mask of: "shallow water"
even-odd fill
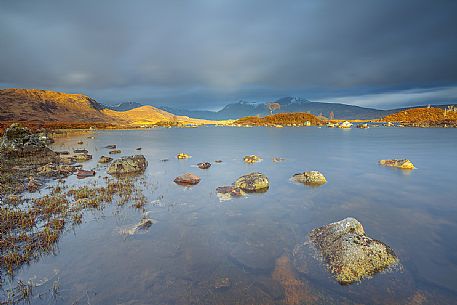
[[[378,128],[349,130],[322,128],[251,128],[203,127],[193,129],[160,129],[125,131],[100,131],[58,139],[53,149],[87,148],[95,158],[83,164],[85,169],[96,169],[98,176],[78,181],[73,176],[68,179],[68,184],[92,183],[105,177],[105,166],[97,166],[97,161],[102,154],[107,155],[106,144],[117,144],[123,155],[144,154],[150,164],[140,179],[146,184],[145,193],[149,201],[145,208],[156,222],[145,233],[129,236],[119,234],[120,230],[136,223],[141,219],[141,212],[127,205],[123,207],[111,206],[102,211],[86,212],[83,224],[61,237],[56,255],[48,255],[21,270],[14,280],[50,280],[35,290],[31,304],[362,304],[457,304],[457,129]],[[339,286],[319,261],[310,258],[301,269],[293,265],[293,249],[306,241],[306,235],[311,229],[349,216],[357,218],[363,225],[368,235],[389,245],[400,258],[401,266],[350,286]],[[260,170],[269,177],[271,187],[266,193],[220,202],[215,192],[216,187],[232,184],[240,175]],[[312,188],[290,182],[289,177],[304,170],[319,170],[327,176],[328,184]],[[410,158],[417,168],[412,172],[377,166],[377,160],[390,158]],[[203,178],[198,185],[188,188],[176,185],[172,179],[186,172],[193,172]],[[242,156],[255,153],[263,158],[262,163],[243,164]],[[57,295],[36,296],[54,282],[58,283]],[[215,283],[222,278],[230,278],[230,287],[215,288]],[[212,168],[202,171],[194,165],[204,161],[212,162]],[[174,157],[181,151],[194,156],[187,160],[178,160]],[[272,157],[286,158],[283,162],[273,163]]]

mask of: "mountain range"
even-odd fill
[[[326,117],[330,117],[330,112],[333,112],[335,119],[378,119],[388,115],[405,109],[423,107],[419,106],[396,109],[384,110],[357,106],[339,103],[335,103],[313,102],[306,99],[294,97],[283,97],[273,102],[280,104],[280,108],[273,113],[300,112],[307,112],[317,116],[321,114]],[[265,116],[271,113],[267,108],[267,103],[254,103],[241,100],[239,102],[228,104],[219,111],[189,110],[164,106],[156,106],[158,108],[177,115],[185,116],[202,119],[213,120],[219,120],[236,119],[248,116]],[[115,106],[108,106],[112,109],[123,111],[137,107],[142,104],[130,102],[128,103],[122,103]],[[444,108],[448,105],[434,105],[434,107]]]
[[[144,105],[138,104],[132,109],[121,112],[106,107],[88,96],[81,94],[70,94],[46,90],[26,89],[2,89],[0,92],[0,122],[10,122],[14,121],[77,124],[81,123],[88,124],[105,124],[123,126],[136,126],[156,124],[162,122],[169,122],[187,124],[200,124],[213,123],[206,120],[197,119],[193,119],[186,116],[178,116],[158,108],[148,105]]]

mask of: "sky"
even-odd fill
[[[457,103],[457,1],[389,0],[303,0],[297,1],[243,0],[162,1],[144,0],[82,0],[74,1],[62,0],[20,1],[0,0],[0,88],[16,87],[46,89],[74,93],[84,93],[103,103],[111,104],[130,101],[188,109],[217,109],[236,100],[266,101],[285,96],[298,96],[314,101],[339,102],[383,109],[423,104]]]

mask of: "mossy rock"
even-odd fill
[[[258,172],[254,172],[243,176],[239,178],[235,181],[234,186],[246,192],[264,192],[268,190],[269,186],[269,179],[263,174]]]

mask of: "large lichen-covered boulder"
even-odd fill
[[[415,168],[413,164],[410,160],[406,159],[392,159],[388,160],[381,160],[380,159],[379,164],[385,166],[394,167],[402,169],[409,169],[407,170],[415,169]]]
[[[246,192],[264,192],[268,190],[269,186],[269,179],[264,174],[257,172],[255,172],[242,176],[235,181],[234,186]]]
[[[362,224],[354,218],[347,218],[340,221],[323,226],[312,230],[309,234],[310,240],[315,247],[319,252],[326,263],[329,270],[340,284],[344,285],[353,283],[382,271],[389,267],[398,263],[398,259],[393,251],[390,247],[383,243],[366,236]]]
[[[306,172],[293,175],[292,179],[296,182],[302,183],[308,185],[321,185],[326,183],[327,181],[324,175],[318,171],[310,171]]]
[[[133,174],[138,173],[144,172],[148,164],[146,158],[142,155],[136,155],[134,156],[129,156],[121,158],[112,162],[108,168],[107,173],[113,175]]]
[[[46,147],[46,145],[48,138],[39,134],[34,133],[27,128],[15,123],[5,130],[4,134],[0,141],[0,152],[5,155],[11,157],[19,157],[32,155],[39,154],[54,154],[51,150]]]

